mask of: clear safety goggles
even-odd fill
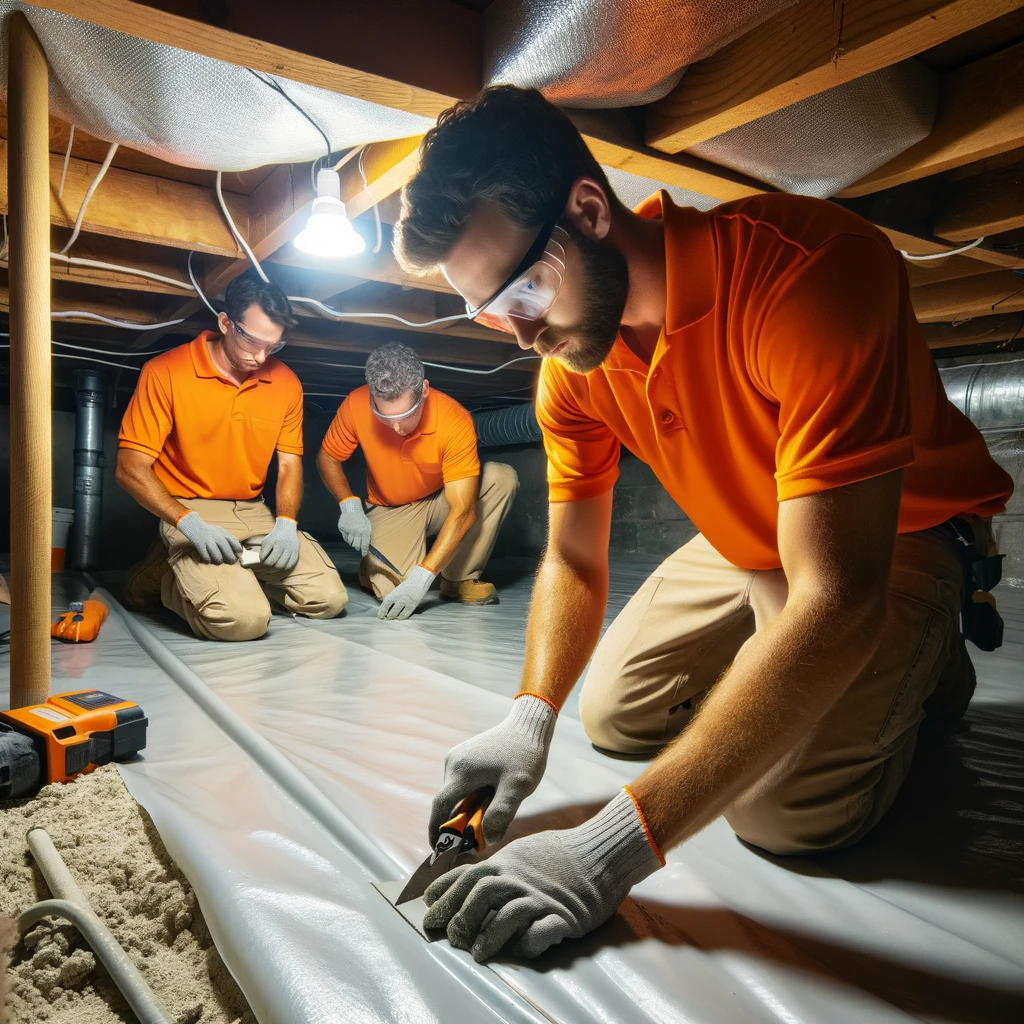
[[[268,355],[272,355],[282,350],[288,342],[284,336],[277,342],[272,342],[257,338],[246,331],[241,325],[234,321],[229,321],[242,347],[254,354],[264,352]]]
[[[565,274],[565,250],[561,240],[568,233],[556,224],[561,215],[560,210],[557,216],[542,226],[526,254],[506,281],[486,302],[474,309],[467,303],[467,315],[473,322],[507,333],[514,333],[513,321],[536,321],[542,319],[552,307],[562,288]]]
[[[371,393],[370,400],[370,406],[375,416],[379,419],[385,422],[392,423],[406,419],[412,416],[421,407],[425,396],[422,390],[420,396],[411,408],[405,412],[394,414],[385,414],[381,413],[377,410],[375,402]]]

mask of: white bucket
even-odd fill
[[[51,571],[59,572],[63,570],[69,530],[74,520],[74,509],[52,507]]]

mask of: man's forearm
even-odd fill
[[[423,562],[424,567],[436,574],[442,571],[454,556],[463,538],[476,522],[475,508],[471,505],[468,509],[451,510],[445,520],[435,540]]]
[[[275,508],[277,516],[297,520],[303,494],[303,480],[301,464],[294,467],[282,468],[279,472],[275,495]]]
[[[190,510],[167,491],[150,466],[126,466],[119,460],[116,476],[117,482],[138,504],[170,525],[174,525],[181,516]]]
[[[545,697],[560,709],[583,671],[598,642],[607,602],[608,584],[607,565],[584,569],[550,555],[545,556],[537,573],[527,625],[525,654],[521,689]]]
[[[791,600],[777,619],[746,644],[722,679],[713,687],[690,726],[632,783],[632,790],[643,811],[655,840],[663,851],[700,831],[771,769],[804,736],[840,696],[871,657],[878,641],[882,611],[876,606],[823,608],[819,599]]]
[[[340,462],[328,455],[322,448],[317,456],[317,465],[322,481],[337,502],[343,501],[355,496]]]

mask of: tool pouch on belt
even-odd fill
[[[1003,639],[1003,621],[996,608],[995,600],[990,592],[1000,582],[1003,554],[982,556],[976,546],[974,529],[966,519],[955,518],[944,523],[943,527],[954,541],[954,546],[964,570],[964,599],[961,614],[963,636],[983,651],[992,651],[1000,647]]]

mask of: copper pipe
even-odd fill
[[[50,690],[51,430],[50,291],[50,216],[48,121],[48,69],[45,54],[25,15],[17,11],[9,17],[8,109],[9,270],[11,394],[11,620],[10,699],[12,708],[45,701]]]

